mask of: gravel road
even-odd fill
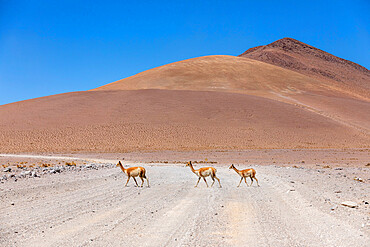
[[[136,188],[131,180],[128,187],[123,187],[126,178],[119,168],[107,168],[96,170],[73,171],[14,181],[6,181],[0,184],[0,246],[191,246],[369,246],[369,184],[356,181],[342,175],[351,173],[355,168],[346,168],[342,170],[306,169],[272,166],[254,166],[261,186],[246,187],[244,183],[240,188],[236,188],[240,178],[235,172],[227,169],[226,165],[216,165],[223,188],[216,186],[208,189],[202,180],[197,188],[193,188],[197,179],[189,168],[178,164],[142,164],[146,169],[152,187]],[[346,199],[358,203],[358,208],[350,208],[339,204]]]

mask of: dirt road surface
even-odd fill
[[[239,181],[239,176],[225,165],[216,165],[223,188],[219,188],[215,182],[215,187],[207,188],[202,180],[197,188],[193,188],[197,179],[187,166],[177,164],[141,164],[146,167],[151,187],[137,188],[131,180],[128,187],[123,187],[126,178],[118,167],[48,175],[38,178],[29,178],[15,181],[7,181],[0,184],[0,246],[203,246],[366,246],[370,243],[369,232],[369,182],[361,183],[349,178],[353,168],[341,170],[306,169],[272,166],[254,166],[261,186],[246,187],[244,183],[240,188],[236,188]],[[339,204],[347,199],[358,203],[358,208],[343,207]]]

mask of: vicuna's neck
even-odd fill
[[[125,169],[122,164],[118,164],[123,172],[125,173]]]
[[[193,168],[192,164],[189,164],[190,168],[193,173],[196,173],[194,168]]]
[[[232,166],[232,169],[236,171],[238,174],[239,172],[239,170],[234,166]]]

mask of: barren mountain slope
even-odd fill
[[[357,130],[300,107],[261,97],[233,93],[160,90],[119,90],[115,91],[96,91],[69,93],[9,104],[0,107],[0,151],[5,152],[69,152],[73,151],[108,152],[120,152],[136,150],[187,150],[269,148],[352,148],[369,147],[370,138]]]
[[[328,82],[334,83],[335,87],[344,91],[350,92],[355,96],[360,96],[369,99],[370,93],[370,71],[364,67],[350,61],[340,58],[316,48],[291,38],[284,38],[267,45],[251,48],[239,56],[242,57],[249,58],[261,61],[304,74],[315,78],[322,79]]]
[[[343,84],[323,77],[310,77],[291,70],[291,67],[284,68],[252,59],[229,56],[209,56],[190,59],[158,67],[138,74],[103,86],[92,91],[111,90],[163,89],[176,90],[211,91],[232,92],[261,96],[304,107],[319,114],[364,131],[369,134],[370,130],[370,121],[369,117],[370,99],[356,92],[365,92],[367,85],[358,81],[356,76],[366,73],[366,69],[351,62],[343,60],[315,48],[291,39],[283,39],[268,46],[273,48],[252,48],[249,54],[260,49],[269,50],[273,49],[275,53],[280,51],[277,47],[281,46],[285,49],[290,49],[297,58],[289,63],[284,60],[287,64],[293,63],[298,68],[307,68],[303,66],[310,54],[304,54],[306,46],[316,56],[314,61],[319,60],[328,61],[332,60],[337,63],[325,64],[334,73],[338,72],[334,64],[342,62],[359,70],[353,78],[349,73],[346,78],[356,82]],[[344,72],[339,71],[338,77]],[[281,58],[286,59],[287,55]]]
[[[126,90],[149,89],[187,90],[200,91],[216,91],[233,92],[262,95],[269,95],[273,92],[285,93],[289,94],[304,91],[319,91],[322,93],[332,92],[330,86],[323,82],[289,70],[251,59],[242,58],[231,56],[209,56],[190,59],[158,67],[112,83],[102,86],[92,91],[109,90]]]

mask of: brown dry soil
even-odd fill
[[[69,93],[20,102],[0,107],[0,152],[118,152],[154,150],[220,150],[262,148],[368,148],[370,141],[367,126],[370,110],[369,103],[360,101],[365,107],[361,109],[362,113],[357,116],[350,111],[342,113],[343,117],[336,117],[328,111],[324,113],[318,108],[305,107],[257,96],[219,92],[205,92],[170,90],[119,90],[115,91],[96,91]],[[348,108],[355,107],[359,100],[347,99]],[[356,118],[356,122],[348,118]]]

